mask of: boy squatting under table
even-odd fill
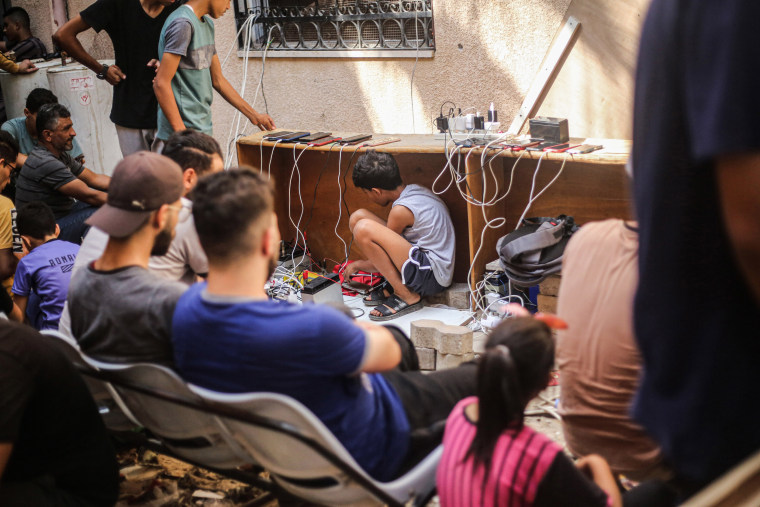
[[[422,297],[438,293],[450,286],[453,278],[455,247],[454,228],[447,208],[443,201],[429,189],[416,184],[407,185],[402,182],[397,162],[390,154],[369,151],[357,160],[352,177],[355,186],[361,189],[370,201],[384,207],[392,205],[386,222],[367,209],[359,209],[350,215],[349,227],[357,244],[367,258],[347,265],[345,276],[349,277],[357,271],[380,272],[388,282],[364,298],[364,305],[377,307],[370,313],[370,318],[376,321],[389,320],[422,308]]]

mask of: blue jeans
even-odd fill
[[[61,218],[56,221],[60,228],[60,232],[59,239],[78,244],[82,244],[82,239],[89,229],[89,225],[84,222],[99,208],[78,200],[72,207],[69,214]]]

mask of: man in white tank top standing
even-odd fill
[[[370,314],[370,318],[377,321],[390,320],[422,308],[421,298],[441,292],[452,284],[454,265],[455,243],[454,228],[447,208],[443,201],[429,189],[415,184],[405,185],[402,181],[397,163],[391,154],[369,151],[357,160],[352,177],[354,185],[363,191],[370,201],[380,206],[392,205],[387,221],[365,209],[359,209],[350,215],[349,226],[357,245],[367,258],[348,265],[345,274],[347,278],[358,271],[380,272],[389,284],[370,293],[364,300],[366,306],[376,306]]]

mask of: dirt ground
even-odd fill
[[[243,506],[263,497],[266,492],[161,454],[146,449],[132,449],[118,454],[121,478],[120,495],[117,507],[123,507],[135,505],[154,507],[162,506],[171,507],[200,506],[214,507]],[[259,505],[275,507],[278,503],[273,500]]]

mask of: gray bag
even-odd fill
[[[560,215],[556,218],[548,217],[537,217],[524,219],[521,227],[499,239],[496,248],[501,264],[512,283],[519,286],[528,287],[538,284],[550,275],[560,271],[564,249],[570,237],[578,228],[573,218],[565,215]]]

